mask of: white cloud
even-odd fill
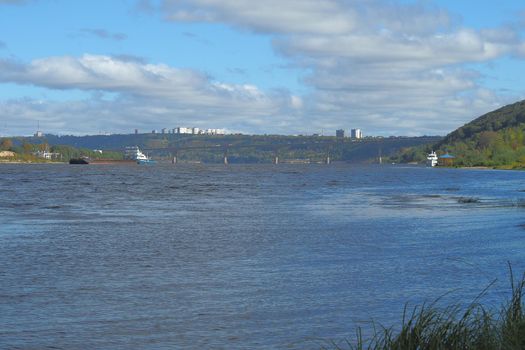
[[[209,77],[193,70],[174,68],[164,64],[151,64],[125,58],[97,55],[84,55],[80,57],[63,56],[49,57],[35,60],[27,64],[6,60],[0,60],[0,81],[23,84],[27,84],[56,89],[100,90],[132,94],[143,97],[162,98],[198,103],[213,102],[227,96],[233,100],[248,100],[252,103],[266,99],[264,94],[252,85],[230,85],[223,83],[212,82]]]
[[[62,90],[74,89],[95,92],[108,92],[116,94],[116,98],[109,100],[97,97],[81,101],[55,102],[50,101],[42,103],[31,99],[5,101],[0,111],[0,119],[7,122],[22,122],[24,118],[44,121],[57,126],[57,130],[81,132],[81,126],[92,131],[100,130],[102,126],[118,131],[129,131],[130,125],[141,125],[147,123],[151,128],[174,127],[180,123],[205,127],[225,127],[233,130],[248,131],[264,124],[271,124],[280,119],[291,108],[289,104],[290,96],[284,91],[264,92],[254,85],[240,85],[218,82],[203,74],[192,70],[175,68],[162,64],[149,64],[141,61],[96,55],[85,55],[80,57],[63,56],[38,59],[26,64],[9,60],[0,60],[0,82],[15,83]]]
[[[303,98],[301,122],[313,128],[330,127],[349,127],[359,124],[365,128],[392,133],[445,133],[471,119],[519,96],[499,96],[493,93],[487,94],[480,82],[480,73],[467,68],[469,64],[487,62],[506,56],[524,56],[524,43],[515,29],[509,26],[476,30],[462,26],[459,17],[427,2],[406,4],[385,0],[326,0],[268,1],[256,2],[245,0],[181,0],[175,1],[165,0],[161,8],[166,18],[172,21],[217,22],[272,35],[275,50],[293,63],[309,72],[302,81],[314,91]]]
[[[290,103],[292,107],[292,108],[296,109],[300,109],[304,106],[302,98],[298,96],[291,96],[290,99]]]
[[[93,98],[71,101],[58,101],[30,99],[16,99],[0,101],[0,136],[7,133],[11,135],[32,134],[35,130],[36,121],[40,121],[41,129],[45,132],[68,134],[89,134],[104,131],[126,133],[131,133],[136,127],[143,132],[148,132],[153,129],[170,128],[181,126],[194,126],[204,128],[224,128],[237,132],[253,132],[257,133],[278,132],[282,125],[288,125],[293,129],[300,126],[290,118],[288,113],[279,114],[277,108],[271,106],[267,109],[259,105],[248,106],[244,105],[239,106],[232,100],[227,106],[183,104],[179,102],[167,100],[153,100],[149,98],[138,98],[120,97],[112,100]],[[285,109],[288,100],[283,99],[282,102]]]
[[[218,1],[210,0],[178,0],[176,1],[165,1],[163,6],[167,19],[174,21],[199,21],[231,23],[246,28],[264,32],[322,33],[327,34],[343,33],[355,28],[357,20],[354,10],[349,7],[341,6],[340,2],[328,0],[320,1],[286,0],[247,1],[227,0]]]
[[[488,63],[506,56],[525,58],[525,44],[516,28],[509,26],[477,30],[463,26],[458,17],[426,1],[409,4],[388,0],[273,0],[259,1],[237,0],[166,0],[159,4],[142,0],[137,8],[148,13],[160,11],[168,21],[221,23],[250,32],[263,33],[271,37],[274,50],[293,66],[304,69],[303,83],[310,92],[303,96],[285,91],[264,91],[252,83],[240,84],[218,81],[198,71],[151,63],[132,56],[113,56],[97,55],[45,57],[26,63],[0,58],[0,81],[55,89],[111,92],[116,98],[108,100],[95,98],[77,101],[37,103],[33,100],[13,100],[1,102],[0,118],[9,118],[17,122],[26,118],[48,119],[60,130],[76,131],[77,125],[88,125],[91,131],[101,130],[100,125],[109,125],[117,132],[147,124],[149,129],[184,124],[243,131],[292,133],[342,128],[361,127],[370,133],[393,134],[444,134],[479,115],[522,96],[499,95],[483,86],[481,73],[473,69],[471,64]],[[90,29],[88,33],[107,38],[116,38],[114,33]]]

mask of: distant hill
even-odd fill
[[[439,147],[446,145],[450,145],[458,141],[463,142],[470,140],[478,139],[480,135],[485,132],[495,132],[504,131],[508,129],[516,128],[522,130],[525,122],[525,100],[508,105],[483,115],[459,128],[449,134],[440,142],[436,145]]]
[[[525,168],[525,101],[521,101],[503,107],[483,115],[459,128],[449,134],[439,142],[401,151],[394,160],[422,161],[425,157],[425,153],[432,149],[439,154],[450,153],[456,156],[455,165],[460,166],[484,166],[502,168]]]

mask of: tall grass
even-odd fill
[[[525,317],[523,301],[523,296],[525,284],[525,274],[516,282],[512,270],[509,264],[511,284],[511,298],[503,303],[499,309],[490,309],[483,306],[479,301],[489,287],[485,290],[468,306],[453,305],[443,308],[438,307],[436,302],[415,308],[410,312],[405,308],[400,328],[374,327],[372,337],[364,339],[361,328],[357,328],[355,341],[345,341],[344,344],[332,342],[322,349],[351,350],[449,350],[453,349],[470,350],[525,350]]]

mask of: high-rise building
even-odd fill
[[[361,139],[363,137],[361,129],[351,129],[351,138],[356,139]]]
[[[344,138],[344,131],[343,129],[339,129],[337,130],[336,131],[336,137],[339,138]]]

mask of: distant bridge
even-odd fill
[[[205,151],[216,150],[222,152],[224,165],[229,163],[228,157],[233,150],[252,149],[256,149],[260,151],[266,151],[273,152],[273,163],[276,164],[280,163],[279,154],[280,150],[292,148],[301,148],[311,146],[317,148],[319,153],[324,153],[323,162],[330,165],[334,148],[351,143],[360,144],[371,143],[378,144],[379,149],[377,153],[381,154],[381,145],[384,139],[363,139],[359,140],[339,139],[331,138],[333,139],[305,140],[298,140],[298,142],[290,142],[288,139],[286,142],[264,143],[222,143],[199,145],[184,145],[185,140],[179,141],[180,145],[173,144],[165,147],[146,147],[142,149],[146,152],[159,152],[168,153],[174,164],[179,160],[180,153],[187,151],[197,151],[201,150]],[[320,151],[318,149],[325,149]]]
[[[146,152],[156,152],[161,151],[167,153],[169,153],[173,164],[177,163],[180,153],[186,151],[195,151],[204,150],[202,151],[216,150],[221,151],[223,155],[223,164],[229,164],[228,156],[231,150],[248,149],[256,149],[264,151],[270,151],[274,153],[273,164],[279,164],[279,150],[287,147],[299,145],[294,143],[286,144],[282,144],[277,144],[273,145],[269,144],[264,144],[260,145],[254,144],[250,145],[246,144],[220,144],[196,146],[172,146],[151,148],[142,148]],[[330,154],[328,149],[326,153],[325,163],[330,164]]]
[[[236,150],[249,149],[254,149],[273,153],[273,163],[277,165],[280,161],[279,155],[285,150],[311,150],[322,156],[322,162],[329,164],[337,152],[343,152],[347,159],[362,161],[375,158],[380,162],[383,154],[387,154],[403,147],[410,147],[420,144],[436,142],[436,137],[430,136],[426,137],[412,137],[366,138],[357,140],[328,137],[323,137],[312,139],[297,138],[296,140],[285,139],[247,140],[220,140],[220,142],[200,144],[197,138],[187,138],[181,139],[164,146],[141,148],[146,152],[163,153],[169,156],[173,163],[177,163],[181,153],[191,151],[216,151],[221,153],[224,163],[228,164],[230,155]]]

